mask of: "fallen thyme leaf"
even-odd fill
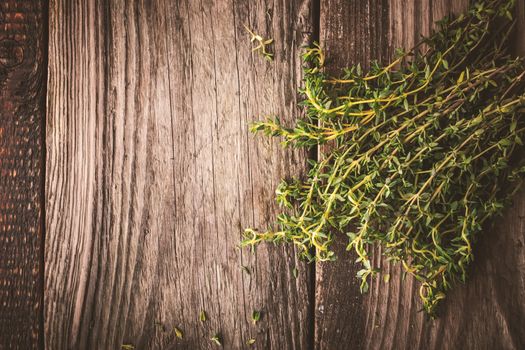
[[[259,321],[261,316],[261,312],[256,310],[255,309],[252,313],[252,320],[253,324],[255,324]]]
[[[175,327],[174,327],[175,334],[177,338],[182,339],[183,339],[183,333],[179,328]]]
[[[210,340],[219,346],[223,346],[222,345],[220,334],[216,334],[211,338],[210,339]]]

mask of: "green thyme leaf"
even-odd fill
[[[174,326],[174,330],[177,338],[182,339],[183,339],[183,333],[179,328],[175,327]]]
[[[220,346],[222,346],[222,342],[220,334],[216,333],[218,334],[216,334],[211,338],[209,339],[217,345]]]
[[[205,322],[207,320],[207,316],[205,311],[203,310],[202,309],[199,315],[199,319],[201,322]]]
[[[261,312],[256,310],[255,309],[252,313],[252,320],[253,324],[255,324],[260,320],[261,316]]]

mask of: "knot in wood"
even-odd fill
[[[9,39],[0,40],[0,65],[6,68],[11,68],[15,67],[19,65],[23,62],[24,58],[24,50],[21,44],[15,40]]]

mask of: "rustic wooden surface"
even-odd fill
[[[420,311],[421,305],[417,294],[418,285],[411,277],[403,280],[400,266],[390,264],[379,258],[380,250],[375,248],[375,265],[390,275],[390,281],[386,284],[381,277],[373,281],[368,294],[360,295],[355,279],[354,257],[339,246],[340,260],[335,264],[326,263],[317,267],[315,345],[320,349],[519,349],[525,348],[525,220],[525,191],[516,196],[515,205],[507,211],[505,217],[496,219],[480,239],[476,252],[476,258],[466,284],[451,291],[443,304],[440,318],[432,322]],[[328,6],[321,4],[321,43],[328,48],[328,55],[334,55],[330,69],[336,69],[343,65],[360,62],[364,65],[371,58],[384,59],[385,37],[387,38],[387,56],[392,54],[395,47],[409,48],[417,42],[420,34],[428,34],[434,21],[449,13],[463,11],[469,1],[432,0],[412,1],[393,0],[386,3],[378,0],[368,1],[327,0]],[[520,21],[517,28],[525,26],[524,1],[519,1],[518,17]],[[388,12],[387,18],[381,22],[377,21],[379,8]],[[523,54],[524,41],[522,35],[518,35],[518,50]]]
[[[45,11],[44,1],[31,1],[5,0],[0,3],[0,349],[37,349],[43,341],[42,317],[43,227],[43,166],[44,146],[43,130],[45,99],[46,44],[45,39]]]
[[[5,0],[0,5],[0,349],[119,349],[126,344],[138,349],[216,349],[210,338],[218,332],[226,349],[248,348],[245,342],[254,337],[258,349],[525,349],[525,190],[518,194],[512,208],[488,227],[478,246],[468,282],[449,293],[438,320],[428,320],[421,311],[417,284],[410,278],[402,279],[401,269],[380,259],[380,249],[375,249],[376,265],[390,275],[390,281],[374,280],[368,294],[360,295],[352,255],[344,251],[344,243],[336,247],[339,258],[335,263],[309,265],[299,262],[292,247],[262,245],[254,253],[236,248],[244,226],[264,228],[278,211],[272,197],[280,178],[304,173],[308,154],[292,149],[282,150],[278,141],[248,134],[249,121],[275,114],[289,125],[298,114],[296,91],[301,82],[300,48],[318,37],[326,52],[329,72],[359,61],[365,68],[371,59],[388,60],[395,47],[410,47],[431,30],[433,22],[448,13],[464,11],[468,0],[292,0],[287,1],[183,0],[77,0],[25,1]],[[274,40],[275,62],[269,63],[252,51],[244,25]],[[519,0],[516,52],[525,55],[525,0]],[[255,326],[250,319],[253,309],[262,311],[262,319]],[[173,327],[183,330],[184,339],[177,339]],[[200,310],[206,311],[207,321],[199,321]],[[47,88],[47,118],[43,115]],[[46,27],[49,4],[49,39]]]
[[[298,113],[296,91],[301,79],[299,48],[311,41],[313,19],[310,1],[201,1],[51,0],[50,5],[50,46],[47,132],[45,318],[46,348],[51,349],[119,349],[123,343],[139,349],[217,349],[210,337],[220,332],[225,348],[243,348],[250,338],[256,338],[255,349],[307,349],[312,327],[308,306],[311,295],[309,267],[298,263],[292,247],[260,247],[255,254],[236,248],[245,225],[261,227],[275,218],[274,190],[281,177],[299,173],[306,168],[305,153],[281,149],[278,141],[252,137],[247,131],[249,121],[275,113],[289,124]],[[252,51],[244,25],[275,39],[275,61],[271,64]],[[254,326],[250,317],[254,309],[263,311],[261,320]],[[182,340],[175,338],[175,325],[185,333]],[[207,321],[199,322],[199,310],[206,310]],[[291,271],[296,265],[300,274],[295,280]],[[241,270],[242,264],[251,270],[250,276]]]

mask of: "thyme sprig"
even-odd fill
[[[372,244],[380,244],[385,257],[400,264],[421,283],[420,294],[425,310],[431,314],[453,284],[466,279],[468,264],[473,260],[472,249],[484,224],[500,212],[518,188],[525,169],[525,160],[519,156],[525,131],[524,59],[511,57],[507,51],[510,33],[514,25],[511,13],[515,0],[487,0],[477,3],[465,14],[453,19],[447,18],[439,22],[439,30],[409,52],[398,51],[394,60],[385,66],[373,61],[367,74],[357,64],[343,70],[340,77],[330,77],[324,71],[324,53],[317,44],[304,53],[304,86],[301,91],[305,113],[293,128],[283,125],[278,118],[254,123],[250,130],[282,138],[283,145],[308,148],[330,143],[330,147],[319,161],[309,160],[311,167],[304,179],[296,178],[281,182],[276,191],[277,202],[285,209],[277,218],[277,230],[261,231],[246,229],[242,246],[254,246],[263,241],[295,243],[305,259],[320,261],[332,260],[336,257],[330,247],[334,239],[348,238],[348,250],[353,250],[363,267],[358,273],[362,291],[368,290],[368,277],[376,275],[378,269],[372,265],[369,252]]]
[[[218,333],[217,332],[214,336],[209,339],[214,343],[219,346],[222,346],[222,338],[220,334]]]
[[[252,30],[245,25],[244,24],[245,29],[250,35],[250,42],[258,44],[252,50],[252,51],[256,51],[260,53],[263,57],[269,61],[273,61],[273,55],[269,50],[268,46],[272,44],[273,43],[273,39],[269,38],[270,39],[263,38],[261,35],[257,34]]]

